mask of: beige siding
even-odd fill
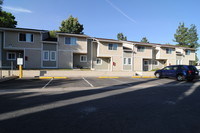
[[[49,43],[44,43],[43,46],[43,50],[45,50],[56,51],[57,50],[57,46],[55,42],[55,44]]]
[[[134,71],[142,71],[143,67],[142,63],[143,65],[143,59],[140,57],[134,57],[134,62],[133,60],[134,64]]]
[[[58,44],[59,48],[60,49],[64,50],[75,51],[77,53],[87,53],[87,39],[84,37],[76,37],[77,39],[77,45],[69,45],[65,44],[65,37],[73,37],[71,36],[67,36],[59,35],[59,40],[58,38],[59,42],[59,46]]]
[[[189,65],[189,61],[195,61],[195,51],[193,50],[192,49],[190,55],[186,55],[184,50],[184,57],[182,63],[183,64],[185,65]]]
[[[25,55],[28,59],[29,60],[25,61],[25,68],[41,68],[41,58],[42,60],[41,55],[41,50],[32,50],[26,49],[25,51]]]
[[[73,57],[73,67],[78,68],[89,68],[90,66],[90,60],[89,62],[88,57],[86,54],[87,58],[87,62],[81,62],[80,59],[81,55],[84,55],[82,54],[74,54]]]
[[[19,41],[19,33],[30,33],[32,32],[22,32],[10,31],[6,31],[5,34],[5,47],[14,48],[41,48],[41,42],[40,44],[41,38],[41,37],[40,33],[31,33],[33,34],[33,42],[23,42]]]
[[[167,48],[161,48],[160,51],[160,59],[176,59],[176,53],[175,48],[170,48],[172,49],[172,53],[171,54],[167,54],[166,51]]]
[[[72,58],[73,54],[73,53],[69,51],[58,51],[58,67],[61,68],[68,68],[72,69],[73,67],[73,56]]]
[[[113,44],[114,43],[100,42],[98,44],[97,50],[98,48],[97,55],[97,56],[101,56],[110,57],[116,55],[122,55],[123,49],[122,44],[118,44],[117,50],[109,50],[108,47],[109,44]]]
[[[123,64],[122,60],[123,60],[122,56],[113,56],[112,59],[114,63],[115,61],[116,65],[112,67],[114,68],[111,70],[115,71],[119,71],[123,70]]]
[[[109,58],[101,58],[102,60],[102,64],[97,65],[96,63],[96,59],[95,58],[94,65],[95,70],[106,70],[106,71],[110,70],[109,67],[110,66],[109,63]]]
[[[131,71],[132,69],[132,64],[133,64],[132,57],[132,51],[124,51],[123,54],[123,58],[122,62],[123,66],[123,70],[127,70]],[[132,63],[131,64],[124,64],[124,58],[131,58]],[[127,59],[127,61],[128,61],[128,60]]]
[[[137,51],[137,47],[135,48],[135,52],[136,52],[135,56],[145,58],[152,58],[152,47],[144,46],[145,47],[144,52],[141,52]],[[137,44],[137,46],[138,46],[138,45]],[[140,46],[140,45],[139,44],[139,46]]]

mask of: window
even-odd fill
[[[124,65],[131,65],[131,58],[124,58]]]
[[[117,50],[118,44],[109,44],[108,47],[109,50]]]
[[[33,42],[33,34],[29,33],[20,33],[19,36],[19,41],[26,42]]]
[[[166,67],[162,70],[172,70],[172,67],[170,66]]]
[[[7,52],[7,60],[16,60],[16,53],[14,52]]]
[[[87,55],[80,55],[80,62],[87,62]]]
[[[56,61],[56,51],[50,51],[50,61]]]
[[[43,51],[43,60],[45,61],[49,61],[49,51]]]
[[[148,66],[149,62],[148,60],[144,60],[144,66]]]
[[[65,37],[65,44],[70,45],[77,45],[77,38],[73,37]]]
[[[170,48],[166,48],[166,54],[172,54],[172,49]]]
[[[186,55],[190,55],[191,51],[190,50],[186,50],[185,53]]]
[[[102,59],[98,58],[96,60],[96,64],[99,65],[103,64],[102,63]]]
[[[137,46],[137,51],[140,52],[144,52],[145,47],[143,46]]]

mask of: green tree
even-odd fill
[[[196,26],[193,24],[192,24],[190,29],[188,31],[188,43],[189,47],[197,49],[199,46],[198,41],[197,43],[198,39],[198,36]]]
[[[117,39],[120,40],[127,41],[127,37],[122,34],[124,33],[118,33],[117,35]]]
[[[145,37],[143,37],[141,41],[141,42],[145,43],[149,43],[148,39]]]
[[[184,23],[180,23],[177,30],[176,29],[176,33],[174,35],[175,40],[172,40],[178,43],[177,45],[184,46],[184,47],[188,47],[197,49],[199,46],[198,41],[197,43],[198,39],[198,36],[196,27],[193,23],[190,28],[185,27]]]
[[[1,11],[0,14],[0,27],[15,28],[17,24],[17,21],[15,21],[15,17],[10,13],[9,12]]]
[[[2,9],[1,5],[3,4],[3,0],[0,0],[0,11],[1,13]]]
[[[61,27],[59,27],[61,32],[63,32],[75,34],[83,34],[83,32],[82,32],[84,28],[83,29],[83,25],[79,23],[78,18],[74,18],[71,14],[69,17],[69,18],[61,22]]]
[[[49,32],[51,38],[56,38],[56,32],[60,32],[56,30],[53,30]]]

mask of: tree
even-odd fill
[[[0,0],[0,5],[2,5],[3,4],[3,0]],[[2,11],[2,7],[0,6],[0,13]]]
[[[127,37],[122,34],[124,33],[119,33],[118,32],[117,37],[118,40],[127,41]]]
[[[61,32],[63,32],[75,34],[83,34],[83,32],[82,32],[84,28],[83,29],[83,25],[79,23],[78,18],[74,18],[71,14],[69,17],[69,18],[61,22],[61,27],[59,27]]]
[[[190,29],[188,31],[188,45],[192,48],[193,48],[197,49],[199,46],[198,41],[197,43],[198,39],[198,36],[196,26],[193,24],[192,24]]]
[[[56,32],[60,32],[56,30],[53,30],[49,32],[51,38],[56,38]]]
[[[15,28],[17,24],[17,21],[15,21],[15,17],[10,13],[9,12],[1,11],[0,14],[0,27],[13,28]]]
[[[148,39],[145,37],[143,37],[141,41],[141,42],[145,43],[149,43]]]
[[[197,49],[199,46],[198,41],[197,43],[198,39],[198,36],[196,27],[193,23],[190,28],[185,27],[184,23],[180,23],[177,30],[176,29],[176,33],[174,35],[175,40],[172,40],[179,43],[176,45],[184,46]]]

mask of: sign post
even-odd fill
[[[19,78],[21,79],[23,76],[22,66],[23,64],[23,58],[17,58],[17,65],[19,65]]]

